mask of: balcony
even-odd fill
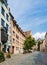
[[[1,41],[4,45],[6,43],[8,39],[8,35],[7,32],[8,30],[4,27],[2,28],[1,29]]]

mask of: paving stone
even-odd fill
[[[47,65],[47,58],[47,54],[39,52],[33,52],[35,53],[22,54],[16,55],[12,55],[11,59],[5,59],[7,60],[1,63],[0,64],[1,65]],[[46,58],[46,61],[43,60],[45,60]]]

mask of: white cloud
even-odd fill
[[[36,40],[40,38],[40,39],[44,39],[45,37],[46,32],[43,32],[41,33],[38,32],[33,35]]]

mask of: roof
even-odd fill
[[[18,29],[24,36],[25,37],[26,37],[24,33],[23,32],[23,31],[19,26],[16,21],[17,20],[13,20],[13,21],[15,24],[15,25]]]

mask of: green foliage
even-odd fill
[[[4,61],[5,60],[4,53],[0,51],[0,63]]]
[[[9,52],[6,57],[9,58],[11,58],[11,54]]]
[[[23,49],[28,51],[31,50],[32,46],[35,45],[35,39],[33,37],[29,36],[28,39],[27,37],[24,43],[24,48]]]

